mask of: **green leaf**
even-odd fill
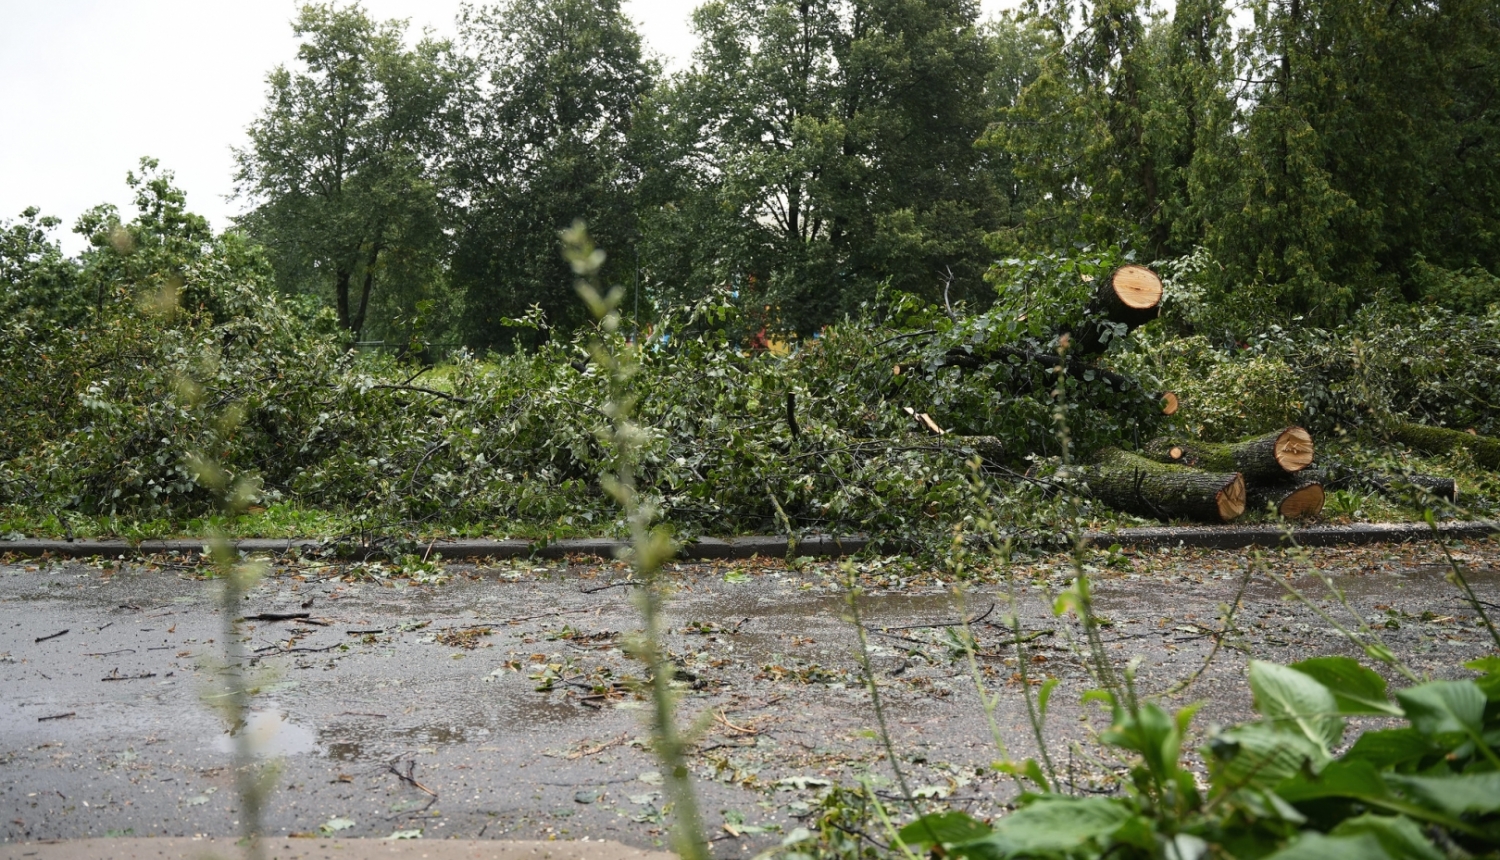
[[[1419,793],[1428,790],[1443,800],[1458,803],[1473,802],[1465,788],[1449,789],[1421,784],[1410,790],[1402,782],[1411,778],[1395,774],[1380,774],[1368,761],[1340,761],[1332,763],[1316,776],[1300,774],[1276,787],[1276,793],[1286,801],[1298,803],[1329,798],[1342,798],[1357,801],[1370,807],[1441,824],[1451,829],[1478,836],[1479,831],[1459,819],[1439,803],[1430,802]],[[1397,797],[1388,789],[1391,784],[1408,792],[1409,798]]]
[[[1041,686],[1038,692],[1038,711],[1041,718],[1045,719],[1050,699],[1052,693],[1059,683],[1058,678],[1047,678]]]
[[[1312,775],[1299,773],[1276,788],[1276,792],[1285,800],[1294,803],[1331,797],[1340,797],[1371,801],[1381,801],[1392,797],[1382,780],[1380,773],[1367,761],[1341,761],[1331,762],[1320,774]]]
[[[927,814],[898,830],[898,838],[910,848],[920,851],[929,851],[934,844],[951,845],[973,841],[992,833],[992,828],[961,811]]]
[[[1486,696],[1473,681],[1436,681],[1398,691],[1396,695],[1413,727],[1429,737],[1460,735],[1473,739],[1481,735]]]
[[[1332,656],[1315,658],[1294,663],[1289,667],[1311,677],[1326,687],[1333,695],[1342,715],[1385,715],[1400,716],[1402,712],[1387,696],[1385,679],[1349,657]]]
[[[1456,817],[1471,813],[1492,814],[1500,811],[1500,772],[1448,774],[1440,776],[1421,776],[1398,774],[1385,774],[1385,782],[1401,791],[1412,801]]]
[[[1444,860],[1444,854],[1433,846],[1411,819],[1401,816],[1381,816],[1367,814],[1340,822],[1329,834],[1338,837],[1367,834],[1375,837],[1389,856],[1406,860]]]
[[[384,839],[391,840],[408,840],[421,838],[423,833],[423,829],[417,828],[416,829],[398,830],[393,832]]]
[[[1359,736],[1353,745],[1341,758],[1346,761],[1363,760],[1378,770],[1391,769],[1403,764],[1416,761],[1440,749],[1429,740],[1427,736],[1411,728],[1366,731]]]
[[[1375,834],[1366,832],[1338,836],[1326,835],[1314,831],[1303,834],[1286,847],[1262,859],[1265,860],[1397,860],[1410,855],[1392,854]]]
[[[1093,840],[1107,837],[1134,816],[1124,801],[1119,799],[1042,796],[998,821],[991,834],[973,843],[997,850],[1000,856],[1024,854],[1060,853],[1076,849]],[[969,854],[965,856],[984,856],[979,854]]]
[[[1272,787],[1291,777],[1307,765],[1322,761],[1323,753],[1316,744],[1301,735],[1279,730],[1263,723],[1253,723],[1229,728],[1211,739],[1209,747],[1219,764],[1214,775],[1214,783],[1217,789],[1232,791],[1248,787]]]
[[[1465,663],[1465,667],[1482,673],[1481,677],[1474,679],[1474,683],[1484,692],[1489,701],[1500,701],[1500,657],[1491,656],[1470,661]]]
[[[1151,772],[1161,781],[1169,780],[1176,771],[1181,741],[1176,722],[1159,706],[1152,703],[1144,703],[1135,715],[1121,714],[1122,720],[1100,736],[1107,742],[1138,753],[1142,756]]]
[[[1038,786],[1049,791],[1051,787],[1043,771],[1038,762],[1035,758],[1028,758],[1022,763],[1021,774],[1025,776]]]
[[[1298,732],[1318,746],[1325,760],[1331,756],[1331,748],[1342,736],[1344,724],[1338,713],[1337,702],[1329,689],[1310,676],[1289,667],[1253,659],[1250,666],[1249,676],[1256,707],[1271,724],[1282,730]]]

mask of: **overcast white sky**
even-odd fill
[[[297,44],[288,25],[301,0],[0,0],[0,129],[0,220],[12,220],[32,204],[65,221],[58,235],[70,253],[83,245],[69,230],[80,212],[103,201],[128,206],[124,177],[144,154],[158,158],[188,193],[189,206],[223,229],[241,206],[225,199],[232,189],[232,146],[242,145],[244,128],[259,113],[265,96],[264,77],[275,65],[293,61]],[[698,0],[624,0],[627,13],[638,22],[650,48],[664,57],[670,69],[685,65],[695,45],[687,21]],[[373,18],[409,18],[413,32],[426,27],[448,35],[460,0],[363,0]],[[1013,0],[981,0],[987,15],[1015,4]]]

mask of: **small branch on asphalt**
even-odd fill
[[[301,620],[310,620],[310,612],[290,613],[265,612],[252,615],[248,615],[237,619],[238,622],[253,621],[274,621]]]
[[[85,653],[81,656],[97,657],[112,656],[124,653],[136,653],[136,649],[130,648],[125,648],[107,652],[97,652]]]
[[[617,737],[600,743],[594,746],[567,754],[565,758],[572,760],[594,755],[623,743],[629,739],[628,733],[623,733]]]
[[[630,579],[616,581],[600,586],[590,588],[580,589],[580,593],[587,594],[591,594],[617,587],[626,586],[636,586],[644,584],[640,580]]]
[[[70,718],[76,716],[76,712],[69,711],[65,713],[47,716],[39,717],[38,722]]]
[[[322,653],[344,647],[342,642],[330,646],[313,648],[309,647],[292,647],[284,648],[275,644],[257,649],[253,652],[257,655],[262,655],[274,653],[278,654],[299,653]]]
[[[118,668],[112,670],[110,675],[101,679],[101,681],[121,681],[147,679],[156,677],[156,673],[144,673],[136,675],[124,676],[118,674]]]
[[[406,760],[407,773],[402,773],[397,766],[401,760],[387,764],[389,771],[403,781],[436,799],[438,794],[415,779],[414,774],[416,762],[412,760]]]
[[[886,631],[897,630],[907,630],[929,628],[940,628],[964,626],[968,626],[982,621],[990,615],[997,606],[993,601],[987,610],[978,616],[966,620],[956,621],[946,621],[898,626],[884,626],[880,629]]]
[[[593,612],[606,607],[601,606],[599,607],[585,607],[570,609],[562,609],[530,615],[511,618],[500,621],[499,624],[516,624],[525,621],[565,614],[573,614],[589,612]]]
[[[69,628],[59,631],[59,632],[36,638],[34,643],[39,643],[60,637],[70,632]]]

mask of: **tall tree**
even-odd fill
[[[1001,224],[1005,206],[986,154],[972,145],[993,117],[990,86],[998,55],[977,25],[977,5],[966,0],[715,0],[699,8],[693,20],[702,41],[692,69],[677,79],[668,98],[678,124],[682,165],[692,178],[686,201],[673,212],[689,211],[716,224],[691,251],[702,264],[698,276],[753,292],[758,306],[770,305],[788,325],[813,328],[869,297],[880,282],[936,298],[950,285],[955,299],[979,292],[984,258],[983,235]]]
[[[1249,293],[1272,315],[1309,315],[1322,323],[1338,322],[1351,308],[1377,294],[1415,296],[1408,269],[1421,256],[1453,268],[1472,266],[1500,270],[1500,176],[1493,170],[1500,133],[1500,11],[1491,0],[1349,0],[1264,0],[1256,5],[1256,36],[1244,47],[1245,77],[1255,82],[1252,103],[1238,123],[1244,130],[1232,138],[1234,184],[1207,240],[1226,267],[1227,288]]]
[[[372,304],[384,292],[403,295],[409,304],[435,289],[440,279],[444,228],[435,178],[450,131],[446,122],[457,75],[449,44],[426,37],[408,47],[404,21],[375,22],[359,6],[303,5],[292,29],[302,41],[295,71],[279,65],[268,77],[268,104],[249,129],[250,145],[237,151],[237,192],[259,204],[241,222],[269,248],[283,290],[331,292],[340,324],[357,340],[366,328]]]
[[[1146,102],[1154,88],[1146,31],[1149,4],[1143,0],[1096,0],[1075,5],[1071,0],[1030,3],[1028,17],[1047,38],[1047,50],[1038,75],[1020,94],[989,143],[1017,154],[1021,178],[1037,190],[1029,219],[1031,240],[1062,247],[1080,240],[1106,243],[1155,242],[1161,239],[1159,182],[1155,147],[1148,145],[1149,112]]]
[[[80,279],[85,292],[92,295],[97,310],[112,301],[137,299],[144,290],[176,289],[182,285],[185,270],[206,253],[215,238],[207,219],[187,209],[185,192],[176,186],[173,172],[161,169],[156,158],[142,157],[138,171],[127,172],[126,183],[132,192],[135,217],[126,223],[112,204],[103,204],[86,211],[75,224],[74,232],[86,238],[90,247],[82,254]]]
[[[0,318],[8,322],[24,322],[30,325],[56,323],[70,326],[86,316],[89,303],[78,286],[79,270],[77,262],[66,257],[51,234],[61,222],[55,217],[42,215],[39,209],[30,206],[22,212],[18,221],[0,220]]]
[[[450,172],[451,192],[464,207],[451,271],[454,284],[467,298],[466,341],[475,348],[505,347],[512,340],[505,320],[522,316],[533,305],[540,306],[552,326],[568,326],[583,322],[583,308],[572,288],[572,277],[562,258],[559,231],[581,218],[598,244],[612,253],[602,273],[607,282],[628,282],[636,231],[634,193],[641,172],[629,138],[636,107],[651,88],[655,69],[642,56],[641,38],[616,0],[507,0],[493,7],[466,7],[460,22],[461,37],[476,66],[464,96],[468,133]]]

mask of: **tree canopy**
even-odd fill
[[[351,341],[379,341],[398,351],[529,347],[586,322],[559,249],[559,231],[581,219],[606,254],[601,279],[635,293],[626,304],[636,328],[716,294],[739,304],[749,329],[806,336],[883,295],[909,294],[946,307],[989,305],[1016,267],[1004,262],[1090,246],[1189,270],[1195,293],[1217,310],[1199,323],[1243,332],[1271,322],[1340,323],[1369,301],[1434,301],[1475,310],[1500,297],[1500,174],[1494,170],[1500,138],[1500,9],[1493,0],[1256,0],[1236,19],[1227,0],[1029,0],[1020,11],[982,22],[975,0],[705,0],[692,15],[699,45],[688,68],[664,75],[618,0],[506,0],[463,8],[455,42],[409,33],[404,21],[375,21],[359,5],[306,4],[292,24],[301,43],[296,62],[269,73],[266,104],[237,155],[238,192],[253,205],[238,225],[264,248],[282,292],[326,301]],[[5,231],[9,278],[24,268],[34,296],[82,294],[37,238],[51,222],[30,210]],[[116,214],[102,207],[78,227],[98,248],[119,240]],[[207,227],[186,229],[201,246]]]

